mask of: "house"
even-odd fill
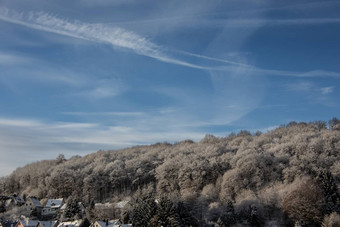
[[[57,227],[59,223],[59,221],[39,221],[38,225],[36,226],[39,227]]]
[[[25,220],[21,220],[14,226],[17,227],[38,227],[36,226],[40,223],[39,222],[38,220],[24,219]]]
[[[41,214],[43,206],[42,206],[40,202],[36,197],[31,196],[27,198],[24,207],[25,205],[26,210],[31,212],[31,215],[38,216],[38,218]]]
[[[42,210],[42,215],[45,216],[57,216],[60,210],[64,203],[63,197],[58,199],[49,199],[46,204],[44,208]]]
[[[25,202],[21,196],[19,195],[14,194],[14,195],[7,197],[7,201],[6,199],[5,204],[6,208],[11,209],[16,206],[21,206],[25,204]]]
[[[118,220],[108,220],[106,221],[96,221],[93,223],[92,223],[90,227],[115,227],[120,225],[122,223]]]
[[[36,208],[41,211],[43,207],[40,202],[36,197],[31,196],[29,197],[28,197],[25,203],[25,206],[27,209],[32,211],[33,210]]]
[[[76,220],[74,221],[65,222],[61,222],[55,227],[79,227],[82,222],[82,220]]]
[[[17,206],[21,206],[25,204],[25,200],[19,195],[14,194],[12,197],[14,201]]]
[[[32,220],[28,218],[26,218],[24,219],[19,221],[15,227],[58,227],[56,226],[60,223],[57,221],[46,221]]]

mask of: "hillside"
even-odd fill
[[[33,163],[16,170],[6,178],[1,179],[0,194],[8,194],[17,193],[35,196],[39,198],[67,198],[71,196],[84,203],[113,201],[117,202],[128,198],[131,202],[130,212],[134,204],[138,202],[138,198],[151,194],[156,198],[165,197],[190,203],[200,207],[200,220],[216,222],[219,218],[223,216],[227,208],[231,203],[238,218],[245,220],[247,215],[242,214],[256,207],[256,215],[263,220],[275,219],[284,222],[301,219],[293,215],[290,202],[297,198],[295,194],[302,190],[323,195],[321,208],[317,209],[320,215],[315,214],[316,219],[308,220],[314,223],[320,223],[324,215],[337,211],[338,207],[329,208],[325,201],[328,196],[322,182],[327,178],[329,182],[340,182],[340,131],[332,124],[329,130],[324,122],[317,121],[309,123],[290,123],[263,134],[259,133],[252,134],[247,131],[242,131],[222,138],[207,134],[199,143],[188,140],[173,144],[166,143],[159,143],[147,146],[138,146],[121,150],[105,151],[100,151],[82,157],[76,156],[67,160],[61,155],[55,160],[49,160]],[[306,185],[316,185],[318,190],[310,189]]]

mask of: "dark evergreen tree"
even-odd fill
[[[78,203],[73,197],[69,197],[66,206],[66,208],[64,212],[64,219],[72,219],[76,216],[79,216],[80,212],[80,209]]]
[[[157,207],[154,196],[144,196],[136,201],[135,205],[134,205],[131,217],[133,226],[147,227],[150,220],[156,215],[157,209]]]
[[[6,207],[4,202],[0,202],[0,213],[2,213],[6,212]]]
[[[339,213],[340,211],[340,197],[336,183],[332,175],[329,171],[321,171],[318,176],[318,182],[319,186],[321,189],[324,196],[325,201],[324,208],[324,213],[329,214],[333,212],[335,212]]]
[[[179,219],[177,212],[176,206],[175,205],[172,201],[165,197],[163,197],[158,201],[157,212],[158,222],[160,226],[167,226],[171,227],[180,226],[178,219]]]
[[[255,206],[250,206],[249,209],[249,214],[248,221],[250,225],[254,227],[258,227],[262,225],[260,225],[260,220],[257,213],[257,207]]]
[[[91,222],[86,218],[80,223],[79,227],[89,227],[91,224]]]
[[[222,220],[223,226],[230,227],[228,226],[232,226],[236,224],[236,217],[234,209],[234,207],[231,201],[228,201],[226,205],[225,212],[220,219]]]
[[[178,201],[176,206],[178,217],[180,224],[180,226],[198,226],[198,223],[197,218],[196,220],[191,212],[192,211],[189,206],[185,203],[181,201]]]

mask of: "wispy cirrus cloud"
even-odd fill
[[[242,66],[244,69],[251,70],[259,75],[274,76],[280,76],[291,77],[304,78],[323,77],[340,78],[340,73],[338,72],[329,71],[323,70],[319,70],[305,71],[305,72],[281,70],[267,69],[256,67],[255,65],[243,64],[240,63],[239,66]],[[210,70],[219,71],[231,71],[229,72],[236,71],[234,70],[240,67],[230,66],[223,66],[219,67],[215,67]]]
[[[159,52],[159,47],[146,39],[134,33],[118,27],[106,27],[101,24],[96,24],[84,23],[77,21],[73,22],[50,15],[46,13],[40,12],[19,13],[13,10],[10,10],[6,8],[0,8],[0,19],[9,22],[25,26],[44,31],[51,32],[76,38],[83,39],[90,41],[101,42],[114,45],[113,46],[131,49],[140,54],[147,55],[157,55]]]
[[[126,49],[134,52],[137,54],[147,56],[163,62],[202,70],[233,71],[235,66],[237,67],[241,66],[245,68],[254,70],[255,73],[261,73],[266,75],[281,76],[304,77],[340,77],[340,73],[321,70],[317,70],[306,72],[299,72],[275,70],[259,68],[245,63],[198,54],[177,50],[170,50],[154,43],[148,38],[141,36],[136,33],[117,26],[108,26],[104,24],[92,23],[86,23],[78,21],[71,21],[64,19],[42,12],[36,12],[22,13],[6,8],[0,8],[0,20],[1,20],[39,30],[98,43],[111,45],[112,47]],[[314,23],[340,22],[340,19],[334,18],[328,18],[324,19],[289,20],[272,20],[276,23],[303,23],[307,22]],[[182,60],[180,57],[173,56],[173,53],[178,53],[179,55],[206,60],[205,64],[197,64]],[[254,23],[252,18],[251,20],[238,19],[236,24],[249,23]],[[211,66],[208,61],[211,61],[224,64],[222,66],[216,65]],[[257,26],[265,24],[263,20],[255,21]],[[109,93],[98,91],[98,95],[102,94],[104,95]],[[233,19],[228,22],[234,24]],[[223,21],[224,26],[228,25]],[[11,58],[5,56],[9,60]]]
[[[323,97],[326,97],[334,91],[335,87],[333,86],[326,86],[326,87],[318,85],[312,82],[308,81],[300,81],[293,84],[287,84],[286,86],[287,90],[292,91],[298,92],[302,92],[310,95],[310,97],[314,98],[319,99]]]
[[[246,18],[244,19],[217,19],[209,20],[202,22],[202,26],[225,27],[233,27],[238,26],[236,27],[261,26],[278,26],[299,25],[305,25],[328,24],[333,24],[340,23],[340,18],[306,18],[284,19],[266,19],[250,18]]]
[[[63,19],[41,12],[18,13],[16,11],[5,8],[0,8],[0,20],[21,25],[35,29],[80,39],[99,43],[108,44],[116,48],[124,48],[132,51],[137,54],[147,56],[165,62],[189,67],[203,69],[204,67],[183,61],[170,57],[162,51],[162,47],[155,44],[146,38],[135,33],[119,27],[110,27],[103,24],[97,24],[85,23],[78,21],[71,22],[67,20]]]

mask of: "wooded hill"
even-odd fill
[[[138,206],[138,201],[146,196],[180,202],[192,206],[191,216],[198,222],[214,223],[218,221],[223,224],[246,221],[257,224],[274,219],[279,223],[291,223],[295,221],[317,225],[330,219],[329,214],[340,211],[340,202],[337,190],[337,184],[340,179],[340,139],[339,120],[334,118],[327,124],[321,121],[306,123],[292,122],[263,134],[259,132],[254,134],[244,131],[224,137],[217,137],[207,134],[199,143],[188,140],[172,144],[166,142],[111,151],[100,151],[82,157],[76,156],[66,160],[62,154],[55,160],[47,160],[33,163],[18,169],[0,181],[0,194],[19,193],[44,198],[66,198],[70,196],[86,204],[98,202],[129,200],[131,205],[126,209],[131,219]]]

